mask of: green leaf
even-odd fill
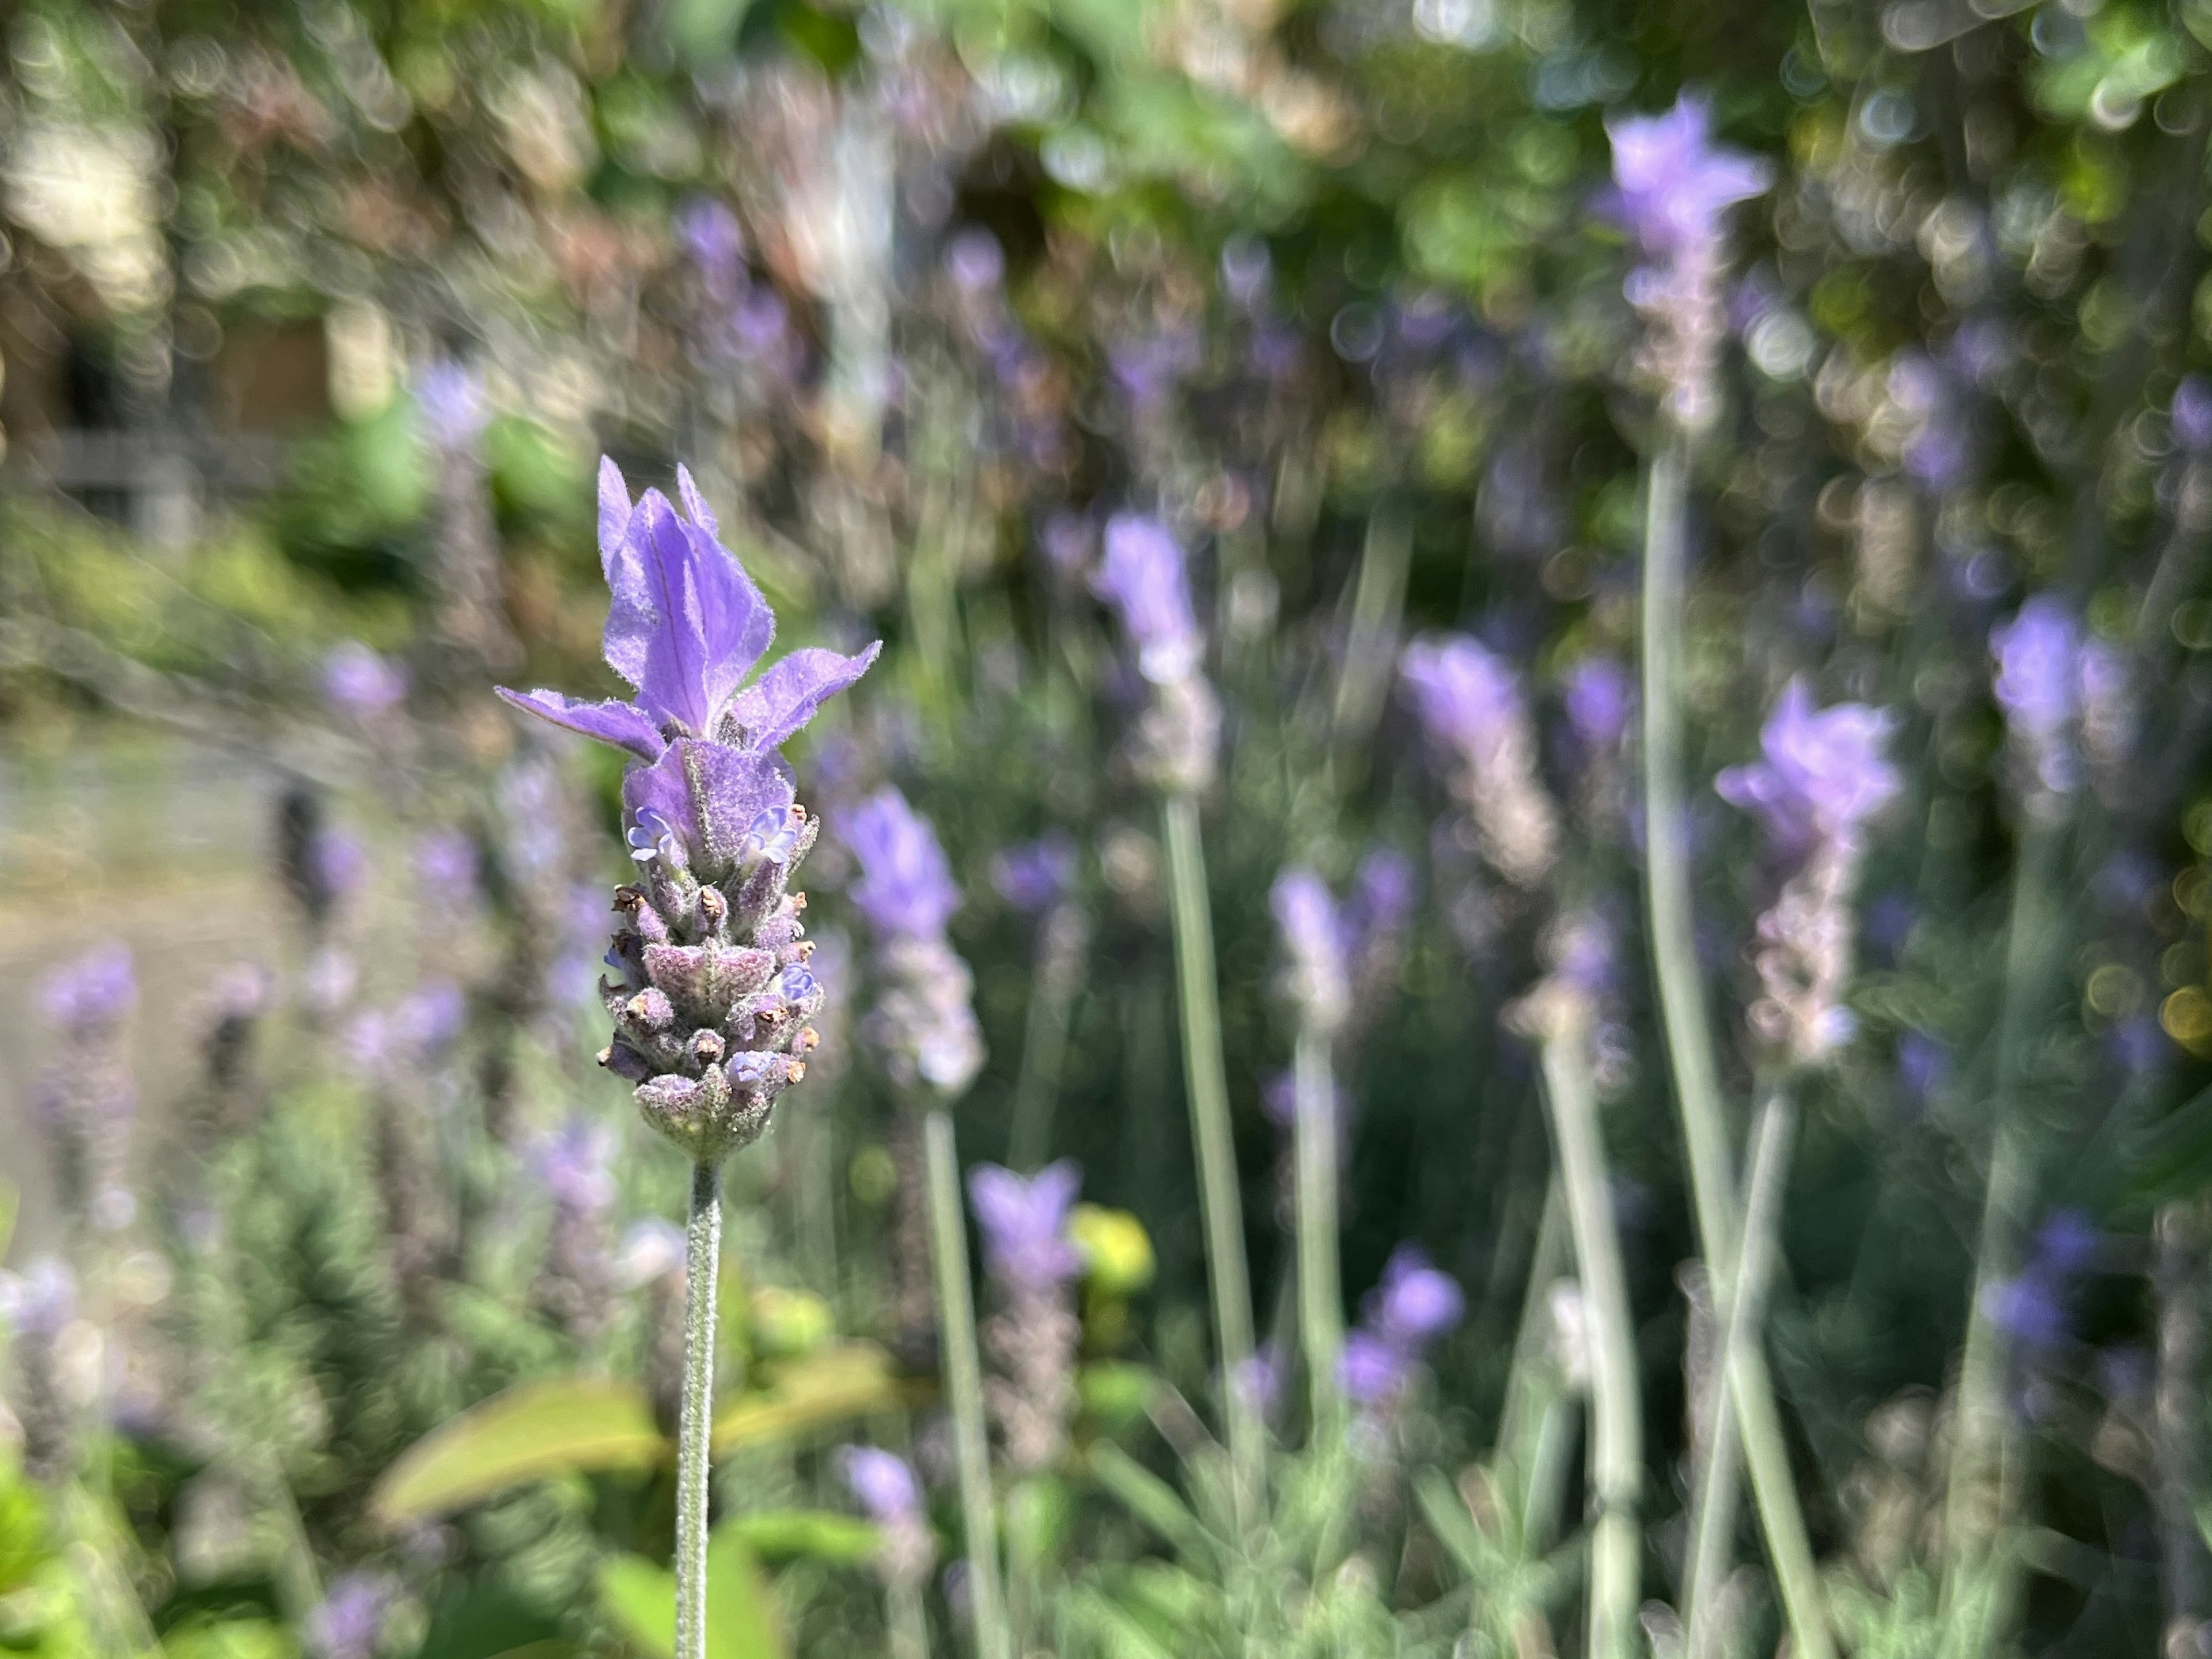
[[[388,1526],[421,1520],[477,1504],[513,1486],[552,1475],[647,1469],[666,1458],[670,1451],[641,1391],[630,1383],[574,1376],[520,1384],[460,1414],[418,1442],[386,1470],[372,1493],[372,1513]]]
[[[895,1376],[887,1353],[871,1343],[842,1344],[774,1370],[767,1387],[725,1401],[715,1413],[712,1450],[718,1460],[748,1447],[786,1443],[811,1432],[896,1407],[912,1398],[912,1390]]]
[[[790,1647],[773,1589],[742,1534],[726,1522],[715,1529],[709,1544],[708,1571],[707,1650],[709,1659],[788,1659]],[[634,1645],[654,1659],[673,1659],[675,1588],[673,1573],[639,1556],[611,1555],[601,1564],[597,1581],[603,1607]]]
[[[881,1544],[881,1531],[875,1524],[855,1516],[828,1510],[775,1510],[734,1516],[723,1522],[720,1529],[741,1537],[755,1553],[767,1561],[779,1561],[801,1557],[841,1565],[858,1564],[871,1559]]]
[[[1102,1362],[1083,1367],[1078,1374],[1078,1387],[1083,1413],[1111,1431],[1135,1421],[1147,1409],[1158,1385],[1157,1376],[1148,1367],[1124,1362]]]
[[[1168,1484],[1147,1470],[1111,1443],[1100,1442],[1090,1448],[1091,1470],[1102,1485],[1138,1517],[1186,1556],[1204,1559],[1212,1554],[1213,1541],[1203,1526]]]

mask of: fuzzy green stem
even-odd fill
[[[1686,448],[1677,438],[1652,457],[1647,482],[1642,632],[1647,909],[1652,955],[1699,1240],[1717,1306],[1732,1294],[1737,1243],[1729,1137],[1692,927],[1689,868],[1681,791],[1682,741],[1680,635],[1684,625]],[[1736,1357],[1725,1376],[1762,1528],[1798,1659],[1832,1659],[1835,1649],[1763,1352],[1754,1347]]]
[[[1695,1483],[1691,1553],[1685,1571],[1689,1659],[1700,1659],[1715,1651],[1725,1637],[1716,1626],[1717,1592],[1729,1565],[1738,1506],[1736,1439],[1729,1431],[1733,1407],[1730,1376],[1741,1368],[1741,1356],[1760,1343],[1765,1299],[1779,1256],[1779,1224],[1795,1124],[1795,1103],[1786,1089],[1777,1087],[1769,1093],[1753,1127],[1742,1238],[1734,1293],[1716,1306],[1722,1331],[1720,1357],[1701,1435],[1705,1465]]]
[[[1339,1260],[1337,1139],[1329,1038],[1308,1027],[1298,1033],[1294,1060],[1295,1118],[1294,1149],[1297,1207],[1297,1258],[1303,1346],[1309,1373],[1313,1436],[1318,1443],[1335,1421],[1337,1394],[1335,1371],[1342,1340],[1342,1300]]]
[[[1992,1286],[2015,1273],[2034,1182],[2027,1122],[2020,1107],[2028,1038],[2046,979],[2047,937],[2055,931],[2049,889],[2063,836],[2058,824],[2031,823],[2015,875],[2009,914],[2005,984],[1998,1023],[1995,1127],[1975,1256],[1976,1271],[1958,1386],[1944,1517],[1945,1566],[1942,1607],[1963,1609],[1969,1597],[1964,1581],[1990,1567],[1996,1537],[2007,1517],[2018,1449],[2004,1389],[2008,1353],[2002,1332],[1988,1314]],[[1971,1599],[1990,1620],[2002,1616],[2003,1595],[1973,1595]],[[1971,1635],[1961,1651],[1977,1650]]]
[[[1222,1049],[1210,909],[1196,803],[1186,793],[1172,793],[1162,804],[1182,1014],[1185,1074],[1206,1243],[1218,1360],[1222,1372],[1224,1414],[1240,1524],[1249,1524],[1261,1476],[1259,1427],[1245,1389],[1237,1385],[1253,1351],[1253,1325],[1239,1186]]]
[[[925,1120],[925,1150],[931,1249],[936,1279],[941,1360],[951,1420],[978,1659],[1013,1659],[1000,1568],[977,1340],[953,1126],[947,1112],[933,1109]]]
[[[1559,1172],[1591,1334],[1592,1443],[1590,1455],[1591,1500],[1595,1510],[1591,1550],[1588,1651],[1591,1659],[1627,1659],[1637,1651],[1637,1620],[1641,1585],[1638,1510],[1642,1493],[1642,1425],[1633,1324],[1588,1055],[1586,1018],[1570,1004],[1571,994],[1559,994],[1543,1033],[1541,1052],[1546,1103],[1551,1116]]]
[[[684,1368],[678,1426],[676,1560],[676,1659],[705,1659],[710,1457],[713,1407],[717,1281],[720,1249],[721,1212],[719,1162],[702,1160],[693,1169],[687,1230],[687,1272]]]

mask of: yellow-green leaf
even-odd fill
[[[713,1437],[713,1454],[720,1458],[747,1447],[785,1442],[824,1428],[894,1408],[908,1399],[911,1392],[894,1374],[888,1355],[876,1345],[855,1342],[838,1345],[773,1370],[764,1388],[725,1401],[716,1413]]]
[[[635,1385],[608,1379],[572,1377],[522,1383],[465,1412],[418,1442],[384,1473],[372,1496],[373,1512],[387,1525],[415,1521],[465,1508],[524,1483],[553,1475],[648,1468],[670,1455],[669,1443],[655,1425],[647,1398]]]
[[[721,1527],[742,1538],[761,1559],[772,1562],[802,1557],[837,1564],[854,1565],[872,1559],[881,1544],[881,1531],[875,1524],[856,1516],[828,1510],[787,1509],[751,1512],[731,1516]]]
[[[716,1528],[710,1541],[708,1565],[707,1650],[708,1659],[789,1659],[789,1643],[772,1587],[742,1535],[726,1523]],[[603,1607],[632,1644],[653,1659],[673,1659],[675,1579],[672,1571],[639,1556],[611,1556],[601,1564],[597,1581]]]

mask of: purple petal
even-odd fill
[[[776,748],[797,732],[830,696],[853,685],[876,659],[882,647],[880,641],[849,658],[823,648],[796,650],[770,668],[756,684],[738,694],[730,707],[729,719],[737,727],[740,746],[755,750]]]
[[[605,659],[639,690],[641,705],[659,721],[702,737],[773,638],[774,615],[733,555],[708,530],[687,522],[659,491],[648,490],[627,518],[621,543],[605,560],[611,599],[605,639]],[[705,510],[687,476],[682,489],[697,509]],[[603,530],[615,509],[603,498]]]
[[[693,523],[712,538],[719,538],[719,522],[697,488],[687,467],[679,463],[675,470],[679,495]]]
[[[522,694],[500,687],[497,694],[510,704],[559,726],[632,752],[649,763],[659,759],[667,744],[650,718],[635,705],[611,700],[587,703],[545,689]]]
[[[978,1165],[969,1171],[969,1187],[972,1206],[981,1231],[992,1237],[1018,1234],[1023,1229],[1027,1217],[1027,1183],[1012,1170],[995,1165]]]

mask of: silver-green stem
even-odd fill
[[[1694,950],[1681,787],[1680,634],[1685,623],[1686,447],[1674,438],[1653,456],[1647,481],[1642,635],[1646,845],[1645,880],[1650,944],[1700,1244],[1717,1306],[1731,1295],[1737,1249],[1731,1157],[1702,980]],[[1754,1348],[1737,1357],[1725,1376],[1763,1531],[1798,1659],[1833,1659],[1829,1624],[1763,1352]]]
[[[701,1161],[693,1170],[687,1231],[687,1275],[684,1372],[679,1413],[678,1457],[675,1659],[705,1659],[708,1549],[717,1283],[720,1247],[721,1213],[719,1161]]]
[[[1636,1651],[1641,1583],[1638,1512],[1642,1491],[1642,1425],[1633,1325],[1588,1056],[1586,1018],[1563,992],[1546,1020],[1541,1048],[1546,1103],[1552,1119],[1559,1173],[1592,1338],[1590,1360],[1593,1420],[1590,1464],[1591,1498],[1595,1511],[1591,1548],[1588,1651],[1591,1659],[1629,1659]]]
[[[2002,1333],[1988,1314],[1991,1287],[2015,1273],[2033,1186],[2027,1123],[2020,1104],[2030,1024],[2041,1000],[2051,875],[2063,836],[2056,823],[2031,823],[2015,875],[2009,915],[2004,990],[1996,1034],[1996,1120],[1975,1256],[1976,1272],[1958,1385],[1945,1507],[1943,1607],[1964,1607],[1968,1580],[1980,1578],[2007,1513],[2017,1449],[2005,1388],[2008,1352]],[[1991,1619],[2003,1617],[2003,1595],[1972,1597]]]
[[[925,1121],[925,1149],[931,1249],[937,1287],[940,1353],[953,1431],[957,1482],[963,1511],[971,1604],[978,1659],[1014,1659],[1000,1570],[975,1323],[953,1127],[949,1114],[940,1109],[929,1110]]]
[[[1716,1368],[1706,1419],[1700,1427],[1705,1463],[1695,1481],[1691,1552],[1684,1574],[1689,1659],[1699,1659],[1717,1650],[1726,1636],[1717,1627],[1718,1590],[1729,1566],[1737,1513],[1738,1441],[1729,1431],[1732,1409],[1730,1379],[1743,1354],[1760,1344],[1766,1297],[1779,1256],[1779,1221],[1795,1127],[1795,1103],[1785,1088],[1770,1091],[1752,1127],[1742,1240],[1733,1294],[1716,1304],[1721,1331],[1720,1363]]]
[[[1081,911],[1072,904],[1062,904],[1048,912],[1039,930],[1019,1071],[1012,1111],[1007,1164],[1016,1170],[1030,1174],[1042,1166],[1048,1154],[1073,1006],[1081,979],[1082,957],[1087,938],[1087,923]]]
[[[1298,1033],[1294,1059],[1297,1255],[1303,1346],[1310,1377],[1312,1436],[1318,1444],[1336,1419],[1336,1365],[1342,1341],[1342,1301],[1339,1260],[1337,1139],[1329,1038],[1307,1027]]]
[[[1240,1380],[1253,1351],[1253,1325],[1238,1180],[1221,1041],[1210,909],[1196,803],[1188,794],[1172,793],[1162,804],[1182,1014],[1185,1077],[1197,1164],[1226,1428],[1240,1523],[1249,1524],[1261,1478],[1259,1424]]]
[[[920,1583],[911,1577],[902,1576],[892,1580],[886,1589],[890,1659],[929,1659],[927,1629]]]

